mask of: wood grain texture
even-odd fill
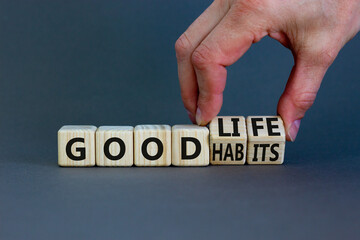
[[[137,125],[134,130],[134,164],[137,166],[171,166],[171,127],[167,125]],[[160,150],[159,146],[162,147],[162,151],[158,151]]]
[[[134,128],[131,126],[102,126],[97,129],[96,134],[96,166],[108,166],[112,167],[131,166],[133,165],[133,150],[134,140],[133,142]]]
[[[247,135],[246,122],[244,116],[218,116],[213,119],[209,124],[210,134],[210,163],[213,165],[241,165],[245,164],[246,160],[247,140]]]
[[[58,133],[58,165],[66,167],[87,167],[95,165],[95,132],[97,128],[93,126],[69,125],[61,127]],[[67,154],[66,148],[70,151]],[[73,144],[70,143],[73,141]],[[70,159],[72,158],[77,160]]]
[[[247,121],[248,142],[247,155],[247,164],[282,164],[284,160],[285,146],[285,131],[282,119],[278,116],[249,116],[246,121]]]
[[[172,127],[172,165],[177,166],[205,166],[209,165],[209,132],[208,128],[194,125],[176,125]],[[197,148],[196,143],[200,146],[198,154],[196,151]]]

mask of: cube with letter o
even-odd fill
[[[137,166],[167,166],[171,165],[171,127],[167,125],[139,125],[135,127],[134,134],[134,164]]]

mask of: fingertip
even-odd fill
[[[199,125],[201,125],[202,120],[201,117],[201,110],[198,108],[196,112],[196,123]]]
[[[191,122],[194,124],[196,123],[196,119],[192,113],[188,111],[187,112],[187,113]]]
[[[197,112],[196,116],[197,120],[197,124],[203,126],[207,125],[209,122],[213,120],[213,118],[217,116],[221,109],[223,101],[223,95],[221,94],[211,94],[209,95],[200,95],[199,98]]]
[[[293,121],[290,125],[286,132],[287,132],[287,140],[293,142],[294,142],[296,138],[300,127],[301,121],[301,119],[300,119]]]
[[[203,111],[202,112],[200,108],[198,108],[196,114],[196,123],[200,126],[205,126],[218,114],[214,114],[216,115],[210,117],[208,116],[209,117],[204,116]]]
[[[199,126],[203,126],[207,124],[208,123],[204,121],[201,110],[199,109],[201,108],[197,108],[196,115],[196,122]]]
[[[213,118],[217,116],[218,112],[212,113],[214,114],[209,115],[209,113],[206,113],[205,110],[203,112],[199,107],[196,112],[196,118],[195,116],[196,122],[196,124],[200,126],[205,126],[210,123],[213,119]]]
[[[296,138],[300,123],[296,122],[296,110],[285,94],[283,94],[280,99],[278,104],[278,108],[277,109],[278,115],[280,115],[284,123],[284,125],[286,136],[286,140],[289,141],[294,142]]]

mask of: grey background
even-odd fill
[[[182,105],[178,83],[174,44],[177,38],[198,15],[209,5],[211,1],[167,1],[163,0],[141,1],[18,1],[0,1],[0,184],[0,239],[163,239],[240,239],[353,239],[360,234],[359,210],[360,190],[360,113],[359,96],[360,35],[356,36],[341,52],[327,74],[315,104],[304,119],[296,142],[287,144],[285,162],[283,166],[243,166],[192,168],[61,168],[57,166],[57,130],[64,124],[128,125],[159,123],[169,124],[190,123]],[[293,62],[290,52],[272,39],[266,38],[256,44],[235,64],[229,70],[222,115],[266,115],[275,113],[278,99],[284,87]]]

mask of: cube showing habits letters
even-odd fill
[[[113,166],[115,167],[120,166],[133,166],[133,132],[134,128],[131,126],[102,126],[97,129],[96,134],[96,166]]]
[[[223,165],[227,164],[232,165],[241,165],[245,164],[246,159],[247,139],[247,135],[245,119],[243,116],[218,116],[211,121],[209,125],[210,133],[210,163],[213,165]]]
[[[94,126],[83,126],[69,125],[67,126],[63,126],[58,132],[58,165],[66,167],[67,166],[76,167],[95,166],[95,132],[97,128]]]
[[[247,164],[282,164],[284,159],[285,145],[285,132],[283,122],[280,116],[248,116],[247,119],[247,127],[248,137]]]
[[[171,165],[171,127],[167,125],[137,125],[134,130],[134,164],[137,166],[167,166]]]
[[[208,128],[194,125],[176,125],[172,127],[172,165],[179,166],[205,166],[209,165],[209,132]]]

